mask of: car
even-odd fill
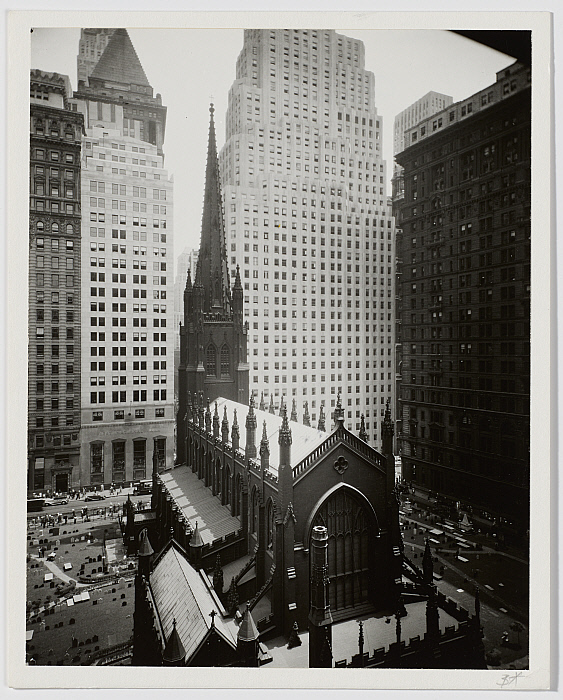
[[[68,500],[67,498],[63,497],[56,497],[52,499],[54,504],[59,505],[67,505],[69,501]]]
[[[95,493],[91,494],[88,494],[84,499],[85,502],[96,501],[104,500],[105,498],[106,497],[102,494]]]

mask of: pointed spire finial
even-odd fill
[[[275,410],[273,394],[270,394],[269,413],[271,414],[275,414]]]
[[[190,548],[199,548],[203,546],[203,542],[198,526],[198,522],[196,519],[195,529],[190,540],[189,545]]]
[[[287,416],[287,411],[285,405],[283,405],[282,422],[279,432],[279,437],[278,441],[280,445],[283,444],[291,444],[292,440],[292,435]]]
[[[261,397],[259,406],[259,410],[264,411],[265,409],[264,398],[264,394],[262,390],[261,395]]]
[[[297,422],[298,420],[296,408],[296,402],[295,398],[293,398],[292,403],[292,409],[290,419],[293,422]]]
[[[324,405],[325,404],[321,403],[320,408],[318,424],[318,430],[323,432],[326,430],[325,423]]]
[[[283,393],[281,397],[280,404],[279,415],[282,416],[283,416],[285,410],[286,413],[286,409],[285,407]]]
[[[269,452],[269,442],[267,432],[267,425],[265,419],[263,422],[263,430],[262,437],[260,445],[260,455],[262,459],[262,468],[268,468]]]
[[[366,431],[365,420],[364,414],[362,412],[361,417],[361,422],[360,427],[359,438],[365,442],[368,442],[368,436]]]
[[[308,402],[306,401],[305,400],[304,404],[303,425],[310,426],[310,417],[308,407]]]
[[[335,406],[334,416],[336,425],[342,425],[344,421],[344,411],[342,407],[341,397],[340,390],[338,393],[336,407]]]

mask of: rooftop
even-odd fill
[[[291,458],[291,466],[295,467],[329,436],[330,432],[324,432],[300,423],[290,421],[289,425],[292,435]],[[279,460],[278,436],[282,421],[282,416],[254,408],[257,423],[256,436],[256,446],[258,454],[263,430],[263,425],[266,421],[266,432],[268,439],[270,452],[269,471],[277,476]],[[226,407],[230,430],[232,429],[234,410],[236,409],[240,435],[239,450],[244,451],[246,447],[246,434],[245,421],[250,407],[224,398],[218,398],[217,404],[220,421],[223,420],[224,407]],[[214,411],[214,404],[209,408]]]
[[[198,529],[204,544],[210,543],[224,536],[238,531],[241,527],[239,518],[231,515],[228,507],[221,504],[217,497],[213,495],[211,488],[207,486],[191,471],[191,467],[181,466],[159,475],[159,477],[181,511],[194,529],[197,520]]]
[[[206,636],[213,623],[218,633],[234,646],[236,646],[238,628],[233,620],[224,620],[212,593],[208,590],[199,573],[190,564],[173,542],[162,556],[158,559],[150,576],[150,586],[165,641],[169,639],[175,622],[178,637],[188,659],[192,656]]]

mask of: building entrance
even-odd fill
[[[66,473],[60,473],[55,475],[55,491],[58,493],[67,493],[69,489],[69,475]]]

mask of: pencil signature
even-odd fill
[[[524,674],[520,671],[510,674],[505,674],[499,682],[497,682],[497,685],[503,688],[507,687],[513,684],[516,686],[517,684],[517,679]]]

